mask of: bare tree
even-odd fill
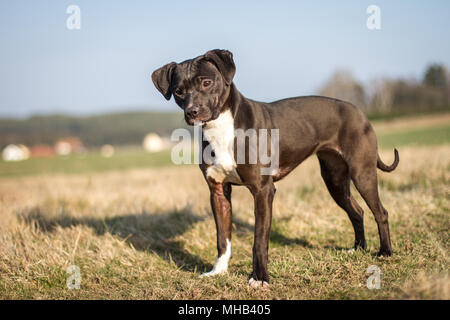
[[[320,91],[320,94],[326,96],[344,100],[352,103],[362,108],[366,108],[366,102],[365,91],[363,85],[358,82],[352,74],[351,72],[344,70],[337,70],[331,77]]]
[[[385,78],[377,78],[370,81],[369,86],[368,101],[368,109],[372,112],[378,112],[387,113],[391,112],[393,107],[394,93],[394,87],[393,82]]]

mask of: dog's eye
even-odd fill
[[[178,87],[175,91],[175,94],[179,96],[183,94],[183,90],[179,88]]]
[[[211,86],[212,85],[212,81],[207,79],[202,81],[202,86],[203,88],[207,88]]]

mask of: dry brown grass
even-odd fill
[[[403,118],[394,119],[389,121],[373,121],[373,127],[377,133],[389,132],[390,133],[407,129],[418,129],[436,126],[448,125],[450,122],[450,113],[442,113],[444,114],[439,114],[423,116],[417,116],[411,117],[406,120]]]
[[[200,272],[207,270],[215,260],[215,226],[210,211],[207,188],[197,167],[191,166],[103,173],[5,178],[0,180],[0,298],[65,299],[71,298],[130,299],[334,299],[428,298],[449,299],[449,272],[450,145],[435,147],[400,148],[401,161],[397,170],[389,174],[379,172],[382,201],[389,212],[394,255],[390,258],[378,258],[374,255],[378,249],[378,236],[373,216],[358,195],[358,202],[363,204],[369,251],[350,254],[345,250],[353,244],[354,237],[351,225],[346,215],[331,199],[320,177],[317,161],[314,157],[308,160],[277,186],[269,256],[269,270],[272,282],[270,289],[255,291],[247,286],[247,277],[250,272],[254,222],[252,201],[248,191],[242,187],[233,188],[233,255],[228,274],[209,279],[199,278]],[[369,265],[378,265],[382,271],[382,289],[369,291],[366,286],[366,270]],[[82,279],[80,291],[66,289],[66,268],[73,264],[80,266]],[[392,151],[381,153],[387,164],[393,160]]]

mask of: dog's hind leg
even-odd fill
[[[352,196],[350,192],[350,177],[348,165],[342,157],[337,153],[333,151],[321,151],[317,153],[321,169],[321,174],[329,192],[335,201],[347,214],[353,226],[355,234],[355,241],[354,248],[361,248],[365,250],[366,246],[363,219],[363,210]]]
[[[391,256],[392,252],[389,228],[388,219],[388,212],[383,206],[379,197],[377,178],[377,171],[376,162],[360,165],[356,166],[352,172],[351,176],[355,186],[373,213],[377,224],[380,240],[380,248],[379,255]]]

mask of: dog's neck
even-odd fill
[[[264,125],[260,128],[271,128],[271,123],[266,123],[266,116],[260,122],[256,121],[252,116],[255,112],[266,114],[266,111],[262,110],[265,108],[265,103],[258,102],[251,99],[246,98],[236,87],[232,82],[230,86],[230,91],[222,110],[223,111],[230,110],[232,116],[234,120],[235,127],[241,129],[245,130],[250,129],[259,129],[262,123]]]
[[[235,118],[238,112],[239,106],[241,101],[243,97],[242,95],[233,83],[231,83],[230,86],[228,97],[225,102],[224,105],[224,110],[228,109],[230,110],[233,117],[234,118]]]
[[[203,127],[203,131],[206,137],[211,144],[211,140],[223,140],[225,137],[225,140],[232,140],[232,137],[234,137],[234,120],[239,108],[241,96],[240,92],[238,91],[233,83],[231,83],[228,96],[225,101],[221,109],[221,112],[217,118],[206,123]],[[212,137],[213,133],[218,133],[218,132],[222,133],[220,137]],[[231,141],[227,141],[227,144],[232,142]],[[207,134],[210,132],[212,134]],[[224,142],[222,141],[222,145]]]

